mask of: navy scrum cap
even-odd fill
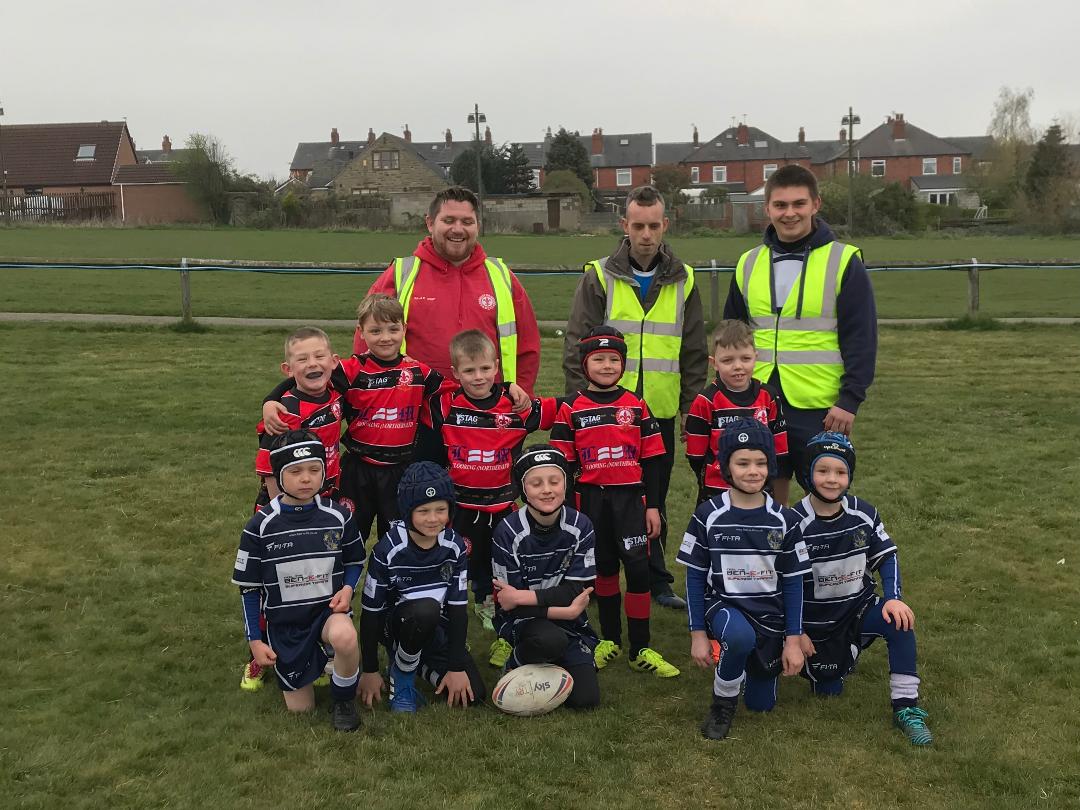
[[[718,444],[718,461],[725,478],[730,481],[728,470],[731,455],[738,449],[750,449],[762,451],[767,458],[770,477],[775,477],[777,473],[774,439],[770,430],[763,424],[753,419],[741,418],[725,425]]]
[[[455,502],[454,486],[448,472],[440,466],[428,461],[421,461],[412,464],[406,469],[399,483],[397,491],[398,503],[402,519],[411,527],[411,514],[414,509],[432,501],[445,500],[452,508]]]
[[[818,460],[824,457],[836,458],[846,465],[849,477],[848,486],[854,478],[856,456],[854,446],[848,437],[843,433],[831,431],[825,431],[817,434],[808,441],[806,448],[806,478],[814,495],[827,502],[838,502],[839,499],[824,498],[813,485],[813,473],[814,467]]]
[[[287,467],[304,462],[317,461],[322,464],[325,476],[326,462],[325,447],[319,439],[310,432],[302,430],[291,430],[277,437],[271,445],[270,456],[271,468],[278,486],[282,492],[287,492],[282,482],[282,474]]]

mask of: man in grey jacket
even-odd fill
[[[625,217],[621,221],[625,236],[611,255],[586,264],[573,301],[565,337],[563,367],[568,394],[587,385],[579,363],[577,342],[595,326],[609,323],[625,333],[629,352],[622,385],[642,397],[660,424],[666,448],[661,485],[661,535],[650,547],[651,588],[654,599],[662,606],[685,610],[685,602],[672,591],[673,577],[667,569],[665,559],[667,527],[666,497],[675,456],[675,418],[682,414],[681,429],[692,401],[706,385],[709,361],[701,298],[694,281],[692,268],[680,261],[663,240],[669,223],[661,194],[653,186],[640,186],[628,194]]]

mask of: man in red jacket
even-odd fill
[[[539,368],[540,353],[539,334],[535,314],[525,289],[501,259],[490,259],[478,241],[478,200],[471,190],[452,186],[437,193],[425,218],[429,236],[420,242],[411,257],[397,258],[371,287],[369,293],[385,293],[400,299],[405,309],[407,331],[405,352],[444,375],[446,389],[456,385],[451,368],[449,346],[452,336],[466,329],[480,329],[499,347],[501,380],[515,382],[531,396]],[[354,337],[354,352],[360,353],[367,350],[358,328]]]

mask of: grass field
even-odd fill
[[[237,539],[253,497],[253,425],[263,392],[274,382],[281,334],[251,330],[177,331],[0,324],[8,435],[3,481],[6,508],[0,616],[6,644],[0,700],[0,793],[9,807],[242,807],[353,804],[367,808],[462,807],[947,808],[1073,808],[1079,805],[1080,609],[1075,531],[1080,419],[1073,372],[1080,363],[1080,329],[1043,327],[980,332],[885,329],[882,334],[878,378],[855,426],[859,463],[855,490],[878,506],[899,546],[906,597],[917,613],[923,694],[936,738],[932,750],[914,750],[889,724],[885,649],[872,647],[839,701],[814,700],[799,680],[784,680],[778,708],[768,716],[737,715],[734,738],[720,745],[703,742],[695,731],[708,699],[711,675],[691,668],[684,619],[668,610],[655,614],[654,641],[684,672],[673,683],[631,673],[620,660],[602,673],[603,706],[587,716],[563,711],[530,721],[501,716],[489,708],[466,712],[434,707],[411,719],[366,712],[360,734],[332,735],[325,716],[289,717],[272,687],[250,696],[236,688],[244,647],[237,592],[228,582]],[[679,463],[669,504],[676,535],[690,514],[692,485],[687,465]],[[541,390],[560,391],[557,341],[545,340]],[[472,629],[473,650],[485,650],[489,640]]]

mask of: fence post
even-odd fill
[[[716,259],[710,259],[711,273],[711,283],[710,287],[711,305],[711,322],[715,325],[719,320],[719,311],[720,307],[719,300],[719,283],[718,272],[716,268]]]
[[[973,318],[978,317],[980,292],[979,285],[979,277],[978,260],[975,258],[971,258],[971,266],[968,270],[968,317]]]
[[[180,277],[181,287],[181,313],[183,322],[188,323],[192,321],[190,282],[190,272],[188,269],[186,258],[182,258],[181,263]]]

